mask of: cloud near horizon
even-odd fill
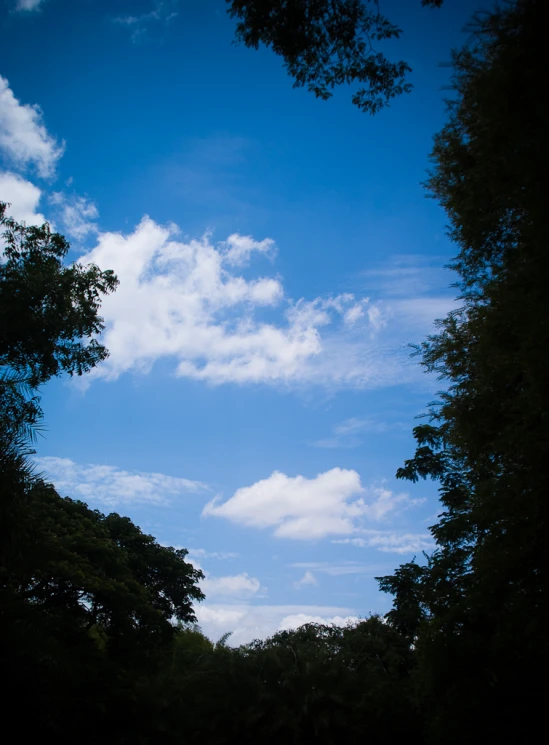
[[[228,643],[235,646],[248,643],[256,639],[263,639],[279,631],[294,629],[308,623],[334,624],[341,626],[357,623],[360,619],[353,609],[341,607],[310,605],[265,605],[209,603],[205,602],[194,607],[198,623],[206,636],[215,641],[228,632],[232,632]]]

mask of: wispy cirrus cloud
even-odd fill
[[[387,298],[413,298],[436,293],[437,296],[453,296],[449,285],[455,280],[448,270],[443,267],[444,260],[437,256],[429,256],[413,254],[396,254],[384,262],[364,270],[359,274],[366,291],[382,295]]]
[[[325,449],[354,448],[362,444],[363,440],[362,436],[368,433],[384,433],[390,430],[396,430],[403,429],[404,425],[398,422],[384,422],[369,418],[351,417],[335,425],[332,432],[331,436],[310,443],[311,446]]]
[[[227,552],[211,551],[201,548],[188,548],[188,553],[189,557],[197,560],[202,559],[230,560],[233,559],[238,558],[239,554],[234,552]]]
[[[391,531],[372,530],[363,531],[366,537],[356,537],[332,540],[332,543],[350,545],[362,548],[374,548],[382,552],[390,553],[405,554],[417,553],[434,549],[434,541],[431,535],[427,533],[418,533]]]
[[[385,571],[387,567],[380,565],[375,565],[354,561],[345,561],[341,562],[295,562],[289,565],[291,567],[328,575],[334,577],[339,577],[349,575],[364,575],[373,577],[381,571]],[[336,544],[339,541],[331,541]],[[341,542],[347,542],[346,540]]]
[[[46,480],[50,480],[61,494],[110,507],[121,505],[150,504],[167,504],[175,497],[187,494],[205,493],[208,487],[202,482],[156,473],[124,470],[111,465],[79,464],[66,458],[48,456],[35,459],[37,468],[43,472]]]
[[[164,27],[177,17],[178,13],[179,0],[153,0],[149,11],[136,15],[117,16],[111,20],[115,23],[126,28],[130,31],[132,42],[137,43],[146,39],[153,28]]]

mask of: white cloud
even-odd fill
[[[400,554],[415,553],[429,550],[434,548],[434,542],[431,536],[425,533],[402,533],[387,531],[371,531],[363,531],[368,534],[368,538],[349,538],[333,540],[332,543],[353,545],[360,548],[373,547],[383,552]]]
[[[391,429],[398,429],[402,427],[401,423],[394,423],[390,424],[372,419],[363,419],[355,417],[345,420],[334,426],[332,436],[309,443],[313,446],[326,449],[347,448],[353,448],[359,446],[362,442],[360,435],[370,432],[377,433],[385,432]]]
[[[188,551],[189,557],[194,557],[198,559],[205,558],[211,558],[221,560],[225,560],[237,558],[239,555],[238,553],[230,552],[216,552],[218,551],[211,552],[201,548],[189,548]]]
[[[443,264],[448,260],[443,257],[406,254],[404,255],[394,255],[382,264],[365,270],[361,274],[365,280],[368,291],[381,292],[385,297],[404,298],[426,297],[428,293],[432,293],[448,295],[449,286],[453,279]]]
[[[379,521],[398,509],[413,504],[406,494],[396,494],[382,486],[363,488],[357,471],[338,468],[334,468],[309,479],[300,475],[291,477],[276,471],[268,478],[237,490],[232,497],[222,504],[217,498],[208,503],[203,510],[203,515],[223,517],[238,524],[258,528],[273,527],[275,537],[302,540],[319,539],[329,535],[350,534],[361,528],[365,521]]]
[[[301,579],[296,581],[293,585],[295,589],[299,589],[305,586],[318,586],[318,581],[315,576],[311,571],[306,571]]]
[[[246,572],[235,575],[213,576],[200,564],[199,559],[231,559],[237,557],[236,553],[212,552],[201,549],[189,549],[187,559],[195,568],[203,571],[204,577],[200,582],[200,587],[208,600],[215,598],[229,598],[233,600],[241,600],[253,597],[265,597],[265,589],[261,587],[259,579],[251,576]],[[262,590],[261,595],[257,595]]]
[[[353,561],[346,561],[338,564],[331,562],[297,562],[289,565],[294,568],[306,569],[336,577],[357,574],[365,574],[372,577],[376,575],[381,571],[385,571],[386,567],[378,565],[364,564]],[[346,539],[341,541],[331,541],[334,543],[346,543],[355,539]]]
[[[179,4],[179,0],[153,0],[153,6],[150,11],[136,16],[130,15],[116,17],[112,20],[116,23],[131,29],[131,35],[132,41],[137,42],[142,40],[146,35],[151,26],[161,24],[165,26],[178,15],[176,8]]]
[[[275,249],[275,245],[273,240],[268,238],[258,242],[254,241],[250,236],[242,236],[238,234],[232,234],[227,238],[226,245],[226,249],[224,253],[224,260],[230,265],[237,266],[241,266],[249,262],[251,257],[254,252],[263,253],[267,255],[272,255]]]
[[[8,80],[0,75],[0,149],[11,163],[19,169],[23,169],[30,165],[34,165],[39,175],[45,178],[53,175],[58,160],[62,155],[64,146],[60,144],[50,135],[42,122],[42,113],[39,106],[20,103],[9,86]]]
[[[255,241],[251,238],[234,235],[215,247],[207,235],[200,240],[176,241],[176,226],[162,227],[145,217],[134,233],[126,236],[115,233],[100,234],[97,247],[81,259],[115,271],[121,281],[118,291],[104,300],[103,313],[108,325],[103,339],[110,352],[110,358],[87,377],[114,379],[128,370],[148,372],[156,359],[167,357],[177,362],[176,374],[217,384],[229,382],[240,383],[291,384],[317,383],[325,385],[374,387],[403,381],[408,373],[393,349],[388,350],[370,338],[371,329],[368,317],[348,328],[343,321],[344,314],[359,302],[350,294],[294,302],[284,298],[283,286],[278,278],[262,277],[247,279],[235,272],[235,266],[257,254],[273,253],[272,240]]]
[[[0,200],[11,204],[6,213],[19,222],[24,222],[28,225],[42,225],[46,220],[43,214],[36,211],[41,198],[41,190],[32,183],[13,173],[0,171]]]
[[[39,7],[46,0],[17,0],[15,8],[16,11],[28,11],[37,10]]]
[[[207,576],[200,583],[201,588],[207,598],[222,596],[227,596],[235,598],[252,596],[257,594],[261,588],[261,584],[257,578],[251,577],[246,573],[242,573],[237,575],[215,577]]]
[[[196,606],[195,611],[198,622],[205,634],[213,640],[217,640],[225,633],[232,632],[228,643],[235,646],[271,636],[278,631],[292,629],[309,622],[343,625],[358,622],[358,616],[353,609],[340,607],[299,605],[263,606],[244,604],[211,604],[207,602]]]
[[[97,224],[95,221],[99,215],[96,205],[86,197],[82,197],[75,194],[69,195],[62,192],[53,192],[50,198],[51,203],[59,210],[59,218],[65,232],[70,236],[80,240],[85,238],[88,234],[97,232]]]
[[[163,474],[134,471],[126,471],[112,466],[89,464],[78,464],[69,459],[48,456],[35,459],[38,469],[44,472],[46,480],[51,480],[61,495],[105,505],[110,508],[118,505],[144,503],[163,504],[169,502],[170,498],[188,493],[202,493],[207,489],[206,485],[198,481],[168,476]]]

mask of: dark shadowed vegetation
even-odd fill
[[[461,307],[448,315],[416,352],[424,368],[439,375],[442,391],[414,432],[418,449],[396,474],[411,481],[429,478],[439,482],[441,513],[431,530],[436,546],[433,554],[401,566],[378,582],[394,598],[392,611],[344,628],[312,624],[237,648],[207,639],[195,624],[193,605],[203,598],[198,584],[203,575],[186,561],[186,551],[163,547],[124,516],[103,513],[57,493],[32,466],[33,445],[43,421],[38,388],[56,375],[82,375],[106,358],[107,351],[96,338],[103,328],[100,298],[116,289],[116,276],[97,267],[64,264],[69,243],[47,226],[27,227],[9,219],[7,206],[0,205],[4,233],[0,280],[0,651],[5,683],[3,724],[25,739],[41,737],[69,743],[183,743],[213,745],[256,743],[447,743],[526,742],[543,729],[544,679],[548,663],[549,322],[546,304],[549,264],[546,218],[548,166],[544,2],[515,0],[474,18],[467,45],[453,54],[453,83],[446,126],[436,135],[426,190],[445,208],[457,253],[453,265]],[[377,4],[352,0],[232,0],[229,11],[237,20],[237,37],[251,48],[264,43],[282,57],[294,81],[326,99],[339,83],[359,84],[353,102],[372,113],[406,88],[407,63],[390,63],[374,46],[399,34]]]

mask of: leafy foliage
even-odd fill
[[[480,742],[490,738],[523,737],[527,727],[535,728],[540,692],[535,682],[549,662],[545,630],[548,618],[547,505],[549,440],[546,345],[549,339],[549,323],[545,300],[549,263],[543,206],[547,201],[546,173],[549,162],[545,117],[540,103],[548,86],[544,70],[543,3],[521,0],[475,18],[470,45],[454,54],[454,100],[450,102],[450,120],[436,138],[428,187],[449,213],[451,236],[461,249],[452,267],[458,272],[463,307],[439,322],[438,332],[419,347],[423,365],[449,384],[429,412],[430,422],[414,429],[418,450],[396,475],[406,479],[432,478],[439,481],[443,512],[432,530],[438,548],[423,569],[405,564],[393,578],[382,578],[381,588],[396,593],[391,622],[404,624],[406,608],[422,609],[416,616],[415,639],[420,656],[426,709],[434,711],[433,741]],[[412,582],[398,583],[406,574]]]
[[[102,295],[110,293],[116,288],[118,281],[112,270],[102,271],[95,265],[84,267],[77,263],[67,266],[62,263],[71,246],[61,234],[51,232],[47,223],[40,227],[21,224],[6,216],[6,204],[0,201],[0,224],[4,229],[3,260],[0,264],[0,368],[6,366],[27,376],[29,384],[34,387],[61,373],[82,375],[107,357],[107,350],[94,338],[104,329],[103,320],[98,314]]]
[[[94,712],[91,730],[96,738],[109,727],[108,722],[121,716],[115,706],[131,707],[134,699],[140,695],[135,680],[154,672],[171,643],[175,630],[172,619],[187,623],[195,620],[191,604],[204,598],[196,583],[203,575],[185,561],[186,551],[162,547],[150,536],[144,534],[128,519],[115,514],[106,516],[80,502],[61,498],[52,487],[37,479],[27,491],[25,506],[28,543],[23,551],[2,564],[0,575],[0,643],[4,673],[10,680],[10,696],[14,703],[21,698],[34,708],[36,726],[56,736],[70,738],[78,725],[72,710],[79,711],[82,704]],[[89,734],[81,737],[87,743]]]
[[[19,552],[26,540],[26,494],[34,483],[33,470],[28,457],[33,453],[32,444],[41,427],[42,413],[37,387],[51,377],[64,372],[81,375],[107,356],[107,350],[93,337],[103,329],[103,322],[98,313],[102,295],[114,291],[118,281],[111,271],[102,272],[95,266],[63,265],[70,246],[63,236],[51,232],[47,223],[40,227],[19,224],[6,215],[7,204],[0,202],[0,224],[4,230],[0,266],[0,535],[2,541],[0,556],[6,561],[8,552]]]
[[[185,736],[188,743],[296,743],[332,743],[340,739],[350,745],[363,742],[365,737],[372,743],[380,743],[405,736],[410,742],[419,742],[419,722],[411,696],[410,671],[414,664],[413,655],[404,639],[378,617],[372,617],[354,626],[342,628],[330,625],[308,624],[296,630],[280,632],[269,639],[236,648],[212,644],[195,629],[182,629],[175,641],[174,652],[169,672],[161,678],[166,698],[165,716],[174,717],[163,727],[166,732],[178,732],[178,722],[185,721]]]
[[[333,89],[342,85],[356,84],[360,87],[353,93],[352,102],[362,111],[375,114],[397,96],[410,91],[412,87],[405,77],[412,70],[405,61],[392,62],[374,46],[379,42],[399,38],[401,30],[380,12],[379,3],[366,0],[228,0],[230,16],[238,19],[236,35],[246,46],[257,49],[262,42],[283,58],[288,72],[294,79],[294,87],[306,87],[318,97],[325,100],[331,97]],[[423,4],[439,8],[443,0],[422,0]]]

